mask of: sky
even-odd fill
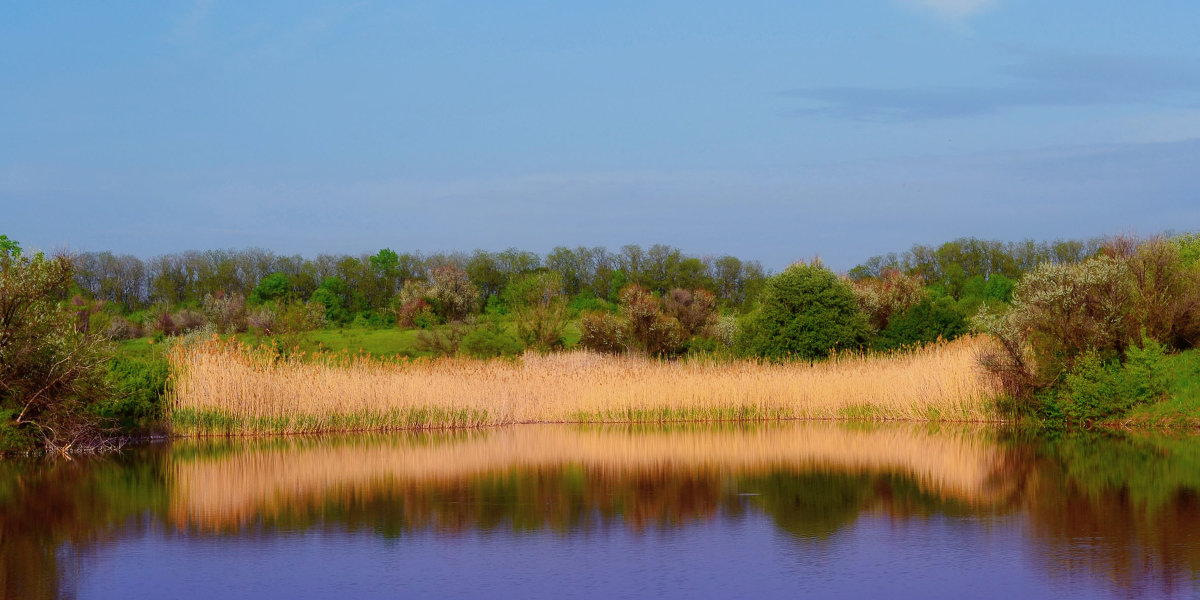
[[[1200,229],[1200,3],[1190,0],[1136,3],[1111,0],[846,0],[842,2],[395,2],[16,2],[0,0],[0,231],[31,249],[109,250],[143,256],[193,249],[261,247],[288,254],[487,250],[665,243],[696,255],[732,254],[777,269],[817,254],[835,268],[848,269],[869,256],[967,236],[1005,240],[1072,238]]]

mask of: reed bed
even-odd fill
[[[545,422],[652,422],[791,419],[795,418],[986,422],[999,419],[993,403],[997,390],[977,366],[977,355],[987,341],[981,338],[966,338],[905,353],[882,355],[845,354],[817,364],[695,360],[670,362],[635,356],[610,356],[580,351],[545,355],[527,354],[517,361],[463,359],[380,359],[365,355],[295,356],[280,358],[271,349],[253,348],[235,342],[212,340],[171,352],[174,389],[169,416],[175,433],[185,435],[224,435],[466,427]]]
[[[292,438],[278,442],[243,441],[215,454],[193,453],[172,462],[171,521],[178,526],[217,529],[240,526],[256,518],[308,504],[322,506],[331,501],[350,498],[358,502],[399,489],[424,489],[517,470],[579,466],[591,472],[645,479],[652,473],[716,473],[742,477],[781,471],[901,474],[913,478],[925,493],[972,504],[993,503],[1012,495],[1011,482],[1002,475],[1007,464],[1005,450],[975,429],[894,424],[853,428],[828,422],[799,422],[733,428],[701,425],[678,429],[637,430],[629,426],[570,427],[545,425],[486,430],[439,441],[419,435],[355,438]]]

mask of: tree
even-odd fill
[[[353,317],[347,310],[344,298],[349,292],[348,287],[344,281],[338,277],[331,276],[325,278],[320,287],[313,292],[310,301],[324,306],[326,321],[332,324],[343,325],[350,322]]]
[[[662,304],[664,313],[678,321],[683,329],[685,337],[707,336],[711,334],[717,320],[715,295],[704,289],[695,289],[690,291],[678,288],[674,288],[662,297]]]
[[[562,292],[562,277],[556,272],[543,272],[521,276],[508,285],[504,293],[504,300],[514,318],[518,337],[528,347],[546,351],[562,346],[562,334],[568,319],[566,299]]]
[[[14,258],[18,258],[22,255],[22,250],[18,242],[9,238],[5,235],[0,234],[0,256],[8,256]]]
[[[448,263],[447,265],[433,269],[430,274],[429,293],[433,302],[435,312],[447,322],[453,322],[460,321],[477,310],[479,301],[479,291],[463,269]]]
[[[261,304],[269,302],[281,302],[286,303],[290,298],[292,286],[290,278],[285,273],[275,272],[263,278],[253,290],[250,296],[250,303],[255,304]]]
[[[968,329],[968,320],[952,299],[946,295],[935,299],[926,297],[918,303],[893,316],[873,344],[874,349],[887,350],[931,342],[941,339],[948,340],[953,339],[966,333]]]
[[[813,264],[795,264],[768,280],[760,296],[760,306],[743,332],[739,345],[746,353],[776,360],[792,357],[810,360],[827,357],[834,349],[859,349],[867,342],[870,329],[867,318],[857,307],[854,293],[848,285],[815,260]]]
[[[73,312],[65,301],[72,284],[71,260],[63,256],[48,258],[39,253],[31,257],[22,256],[15,242],[8,243],[0,253],[0,451],[36,441],[53,450],[96,448],[106,443],[104,431],[87,406],[105,398],[104,365],[111,355],[106,343],[99,332],[79,332]]]
[[[399,287],[403,281],[400,269],[400,256],[394,251],[389,248],[384,248],[374,255],[368,258],[370,269],[375,277],[375,285],[371,286],[374,293],[368,294],[368,303],[374,307],[384,307],[399,290]]]

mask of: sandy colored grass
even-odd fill
[[[986,341],[976,337],[934,345],[914,352],[879,356],[846,355],[816,364],[801,363],[771,364],[758,362],[662,361],[643,357],[603,355],[581,351],[544,355],[528,354],[516,361],[462,359],[380,359],[367,356],[276,357],[271,351],[218,340],[175,349],[170,357],[175,383],[171,412],[172,425],[179,434],[248,434],[479,426],[543,422],[646,422],[810,418],[833,419],[987,421],[998,419],[993,404],[996,391],[975,360]]]
[[[898,424],[856,429],[828,422],[797,422],[746,427],[694,426],[682,429],[637,430],[628,426],[589,427],[545,425],[484,430],[441,439],[418,435],[365,438],[294,438],[273,442],[237,442],[228,451],[173,460],[171,521],[182,527],[225,528],[302,505],[352,498],[360,500],[393,490],[466,480],[472,477],[521,469],[542,469],[573,465],[619,477],[657,472],[719,473],[746,476],[779,472],[835,471],[845,473],[892,473],[912,477],[927,494],[976,504],[996,501],[1012,493],[995,474],[1004,471],[1005,452],[977,430]]]

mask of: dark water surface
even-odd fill
[[[1198,597],[1200,588],[1200,438],[1141,434],[1039,436],[979,428],[788,423],[750,426],[622,427],[533,426],[457,433],[191,442],[140,448],[106,459],[0,462],[0,586],[5,598],[121,598],[672,597],[1017,598]]]

